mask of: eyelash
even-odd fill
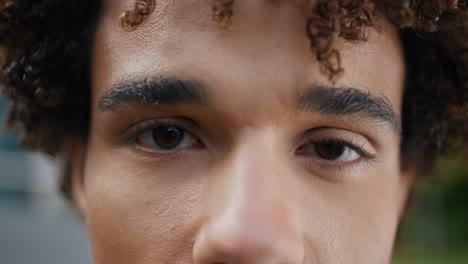
[[[138,138],[140,136],[147,132],[160,127],[175,127],[180,128],[194,136],[194,134],[186,127],[190,127],[188,120],[177,120],[179,121],[171,120],[158,120],[152,119],[154,120],[144,121],[139,123],[132,127],[124,138],[124,143],[131,143],[135,142]]]
[[[161,120],[156,119],[140,122],[131,128],[124,138],[124,143],[134,144],[141,135],[159,127],[169,126],[170,127],[177,127],[182,129],[196,138],[198,138],[192,131],[190,121],[192,120],[184,120],[184,118],[179,118],[182,120],[175,120],[171,119]],[[333,138],[324,138],[322,139],[311,140],[300,146],[309,145],[335,143],[339,143],[353,151],[354,151],[365,161],[370,162],[376,159],[376,155],[372,154],[365,150],[364,144],[356,144],[354,139],[348,140]],[[347,168],[354,167],[358,165],[362,165],[362,162],[357,162],[353,164],[341,164],[338,162],[328,161],[324,159],[320,161],[331,168],[336,168],[339,170],[343,170]],[[167,151],[164,150],[160,152],[168,152],[171,150]]]
[[[356,144],[354,139],[347,140],[335,138],[328,138],[323,139],[317,139],[311,140],[301,146],[308,144],[321,144],[333,142],[342,144],[358,154],[360,156],[359,161],[351,163],[344,163],[331,161],[324,159],[320,158],[316,158],[314,162],[310,162],[310,158],[305,158],[306,164],[311,164],[312,167],[319,166],[315,168],[322,170],[325,170],[333,174],[339,174],[337,175],[353,173],[351,171],[359,171],[366,168],[371,165],[375,162],[377,158],[377,154],[372,154],[364,149],[364,144]],[[336,179],[337,181],[340,179]]]
[[[356,144],[352,142],[355,140],[349,141],[348,141],[340,139],[317,139],[319,140],[314,140],[307,143],[305,144],[320,144],[335,143],[339,143],[344,145],[344,146],[349,148],[357,153],[362,157],[365,159],[374,159],[376,155],[371,154],[365,150],[363,145],[359,146]]]

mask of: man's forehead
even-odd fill
[[[284,9],[293,9],[300,14],[305,17],[316,1],[314,0],[294,0],[290,1],[280,0],[186,0],[182,1],[166,0],[105,0],[102,15],[110,22],[108,19],[121,19],[125,13],[131,14],[132,20],[141,22],[135,24],[142,24],[146,23],[153,26],[156,23],[172,23],[183,22],[189,20],[193,23],[223,22],[225,17],[229,17],[232,15],[244,17],[255,14],[257,17],[262,15],[272,16],[276,16],[280,13],[284,13]]]
[[[157,1],[153,13],[134,30],[125,30],[120,25],[121,16],[125,11],[134,10],[137,1],[120,0],[107,2],[96,36],[95,54],[99,54],[94,69],[94,87],[99,87],[99,97],[116,82],[129,76],[142,78],[163,74],[177,74],[202,75],[204,79],[217,75],[224,81],[220,85],[235,81],[229,77],[237,74],[236,78],[242,77],[243,71],[236,71],[238,67],[251,69],[249,75],[255,77],[255,84],[260,84],[262,79],[276,78],[276,84],[283,76],[298,78],[306,71],[308,76],[302,81],[303,85],[328,79],[322,74],[317,74],[319,67],[314,61],[314,52],[310,49],[305,28],[307,15],[301,16],[305,9],[301,7],[312,1],[299,1],[235,0],[233,10],[232,28],[226,30],[213,19],[213,8],[218,1]],[[338,43],[341,56],[346,73],[338,85],[356,87],[368,87],[392,99],[395,109],[399,109],[401,90],[403,79],[401,73],[404,69],[399,49],[393,49],[388,36],[399,38],[395,32],[386,29],[382,34],[372,29],[366,42]],[[217,57],[226,64],[213,64],[212,57]],[[281,72],[273,76],[267,72],[276,67]],[[283,89],[294,93],[290,84]],[[245,64],[245,60],[252,63]]]
[[[239,36],[245,39],[247,33],[260,39],[266,37],[256,35],[260,32],[264,35],[269,32],[273,35],[289,33],[283,38],[290,38],[294,34],[301,37],[303,41],[310,41],[306,27],[311,17],[315,16],[312,11],[317,1],[311,0],[296,0],[292,1],[274,0],[203,0],[199,1],[193,0],[180,1],[166,0],[161,1],[153,0],[117,0],[113,1],[107,0],[101,13],[98,30],[103,28],[113,33],[110,39],[133,43],[148,40],[152,42],[170,42],[165,44],[176,49],[178,42],[186,36],[195,35],[205,37],[208,43],[211,33],[235,38]],[[335,35],[336,42],[332,46],[339,45],[343,40]],[[373,49],[369,45],[366,50]],[[352,42],[357,45],[362,42]],[[306,45],[312,46],[312,42]],[[171,43],[171,39],[176,41]]]
[[[217,1],[157,1],[154,12],[134,30],[126,30],[120,27],[121,16],[124,12],[134,10],[136,1],[120,0],[116,1],[107,1],[100,19],[95,37],[95,54],[108,54],[114,62],[129,60],[120,58],[132,55],[135,60],[140,54],[145,53],[144,58],[138,59],[139,63],[133,68],[138,69],[150,56],[156,65],[160,60],[159,56],[171,57],[172,55],[178,56],[186,49],[197,49],[198,53],[208,47],[218,45],[222,42],[224,47],[233,47],[236,51],[248,50],[252,53],[259,54],[253,50],[252,41],[257,42],[257,46],[264,48],[285,45],[285,43],[297,43],[294,45],[301,45],[303,51],[309,56],[313,56],[308,43],[304,28],[305,18],[297,15],[304,10],[293,5],[285,4],[280,6],[275,2],[263,0],[259,1],[253,1],[235,0],[233,10],[232,28],[226,29],[213,18],[214,8]],[[276,54],[280,56],[288,53],[288,48]],[[297,3],[305,3],[305,1],[297,1]],[[259,42],[264,42],[260,46]]]

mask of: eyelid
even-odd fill
[[[141,121],[130,126],[123,134],[122,143],[128,144],[133,142],[140,136],[150,130],[159,126],[172,126],[184,129],[188,133],[195,137],[197,137],[193,131],[196,130],[196,125],[194,121],[190,119],[183,117],[163,117],[159,118],[151,119]]]
[[[309,156],[303,153],[302,148],[304,146],[310,147],[314,148],[314,150],[317,160],[321,163],[328,163],[333,166],[347,166],[352,165],[358,162],[363,159],[367,161],[371,160],[375,158],[375,156],[365,151],[363,147],[359,147],[356,145],[350,142],[339,139],[333,140],[335,139],[317,139],[319,140],[310,141],[300,146],[296,151],[296,153],[302,156]],[[350,162],[349,161],[345,162],[333,160],[329,160],[322,158],[318,154],[315,149],[315,145],[320,144],[327,144],[330,143],[340,143],[345,147],[356,153],[360,157]]]
[[[348,140],[338,139],[326,138],[324,139],[320,139],[313,141],[312,141],[307,144],[315,144],[326,143],[331,141],[343,144],[344,146],[349,148],[354,151],[362,157],[366,159],[371,159],[375,157],[375,154],[369,153],[371,152],[366,151],[364,145],[360,144],[360,146],[354,142],[356,140]]]
[[[339,142],[350,148],[351,150],[356,152],[360,157],[351,162],[338,161],[334,161],[321,158],[316,154],[312,156],[304,155],[299,155],[305,166],[312,174],[332,182],[342,182],[347,180],[351,177],[355,177],[362,174],[363,171],[369,168],[378,160],[378,155],[373,153],[368,152],[361,147],[350,139],[344,140],[343,138],[322,136],[323,140],[319,138],[315,140],[311,139],[304,144],[314,144],[325,141],[332,141]]]
[[[296,148],[297,149],[298,147],[311,142],[316,142],[322,140],[329,140],[339,142],[344,144],[354,150],[358,151],[362,156],[371,158],[376,156],[378,154],[378,150],[374,144],[365,136],[358,133],[340,128],[323,127],[319,127],[308,130],[301,135],[297,142],[299,143]]]

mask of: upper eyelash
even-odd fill
[[[187,131],[184,127],[176,122],[168,121],[152,120],[148,120],[150,121],[145,121],[138,123],[134,126],[130,128],[130,132],[124,137],[124,141],[127,142],[131,142],[135,141],[138,137],[147,132],[158,127],[165,126],[171,126],[181,128]]]
[[[375,158],[375,155],[373,155],[364,150],[363,146],[359,146],[354,143],[347,141],[343,140],[331,139],[318,139],[320,140],[315,140],[308,143],[309,144],[331,143],[340,143],[349,148],[357,152],[358,154],[366,159],[371,159]]]
[[[125,136],[125,142],[131,142],[135,141],[138,137],[147,132],[158,127],[163,126],[170,126],[177,127],[181,128],[190,133],[184,126],[175,122],[171,120],[166,120],[162,121],[153,119],[154,120],[150,120],[137,123],[136,125],[130,128],[130,133]],[[368,160],[372,160],[376,156],[364,150],[363,146],[359,146],[351,141],[344,140],[338,139],[317,139],[319,140],[314,140],[307,143],[308,144],[329,143],[331,142],[336,143],[340,143],[349,148],[357,152],[359,155]]]

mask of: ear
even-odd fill
[[[404,216],[407,211],[410,202],[412,190],[413,185],[415,177],[415,171],[414,164],[407,160],[402,160],[401,163],[400,190],[400,195],[399,193],[400,200],[399,217],[400,219]]]
[[[81,214],[86,221],[87,203],[85,188],[84,168],[86,156],[86,147],[85,143],[83,139],[73,139],[66,143],[66,148],[65,146],[66,153],[69,163],[69,174],[71,186],[71,195],[73,200],[77,206]]]

